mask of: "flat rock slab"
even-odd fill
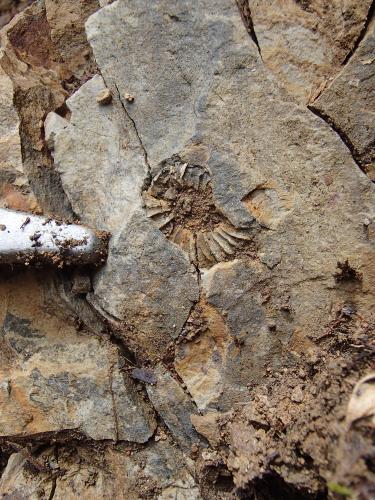
[[[196,406],[174,378],[162,365],[158,365],[155,370],[157,380],[156,385],[147,385],[147,392],[153,405],[168,427],[177,441],[184,450],[189,451],[193,444],[204,444],[204,442],[195,430],[190,420],[190,415],[198,412]]]
[[[213,205],[205,218],[206,230],[195,226],[190,216],[173,213],[177,220],[175,230],[188,230],[190,241],[196,241],[198,251],[209,259],[212,254],[218,264],[201,268],[200,299],[205,295],[209,306],[208,323],[218,316],[225,336],[200,332],[177,349],[176,367],[199,406],[225,410],[235,401],[250,397],[247,384],[262,381],[267,366],[279,367],[312,347],[311,338],[318,336],[341,302],[354,299],[363,311],[374,305],[372,265],[375,257],[374,248],[364,229],[374,218],[375,188],[360,170],[340,137],[321,119],[288,95],[261,58],[257,47],[249,35],[234,2],[224,1],[219,6],[213,0],[177,1],[162,0],[155,2],[118,0],[92,15],[86,24],[87,35],[107,85],[119,91],[125,115],[131,118],[147,157],[150,176],[143,187],[154,197],[144,210],[154,226],[142,222],[141,235],[135,238],[134,223],[124,226],[120,237],[113,239],[113,253],[94,286],[92,300],[115,317],[142,317],[145,303],[153,305],[147,309],[155,313],[167,297],[174,297],[162,314],[169,312],[177,329],[171,331],[169,317],[160,317],[157,328],[167,340],[163,325],[176,337],[187,309],[176,314],[178,301],[187,304],[185,290],[175,301],[177,285],[168,279],[155,295],[151,295],[157,273],[164,277],[169,256],[180,245],[188,259],[194,260],[179,236],[159,224],[160,237],[156,236],[154,210],[168,210],[169,197],[182,206],[190,189],[196,189],[197,199],[203,194],[202,186],[183,182],[178,195],[172,189],[161,192],[157,182],[167,166],[188,177],[194,168],[208,173]],[[363,280],[351,286],[338,285],[334,277],[338,264],[347,260],[357,269],[363,269]],[[350,17],[350,47],[367,17],[366,3]],[[230,249],[238,230],[250,231],[254,253]],[[217,234],[217,211],[230,223],[231,234]],[[146,300],[135,300],[124,291],[127,282],[131,291],[139,281]],[[202,385],[191,367],[193,362],[206,369]],[[130,239],[142,242],[145,252],[138,250],[133,265],[128,265],[137,246]],[[334,42],[331,55],[315,62],[328,67],[337,47]],[[305,13],[309,29],[313,26],[314,13]],[[301,27],[300,33],[309,47],[309,38]],[[174,273],[185,272],[180,263]],[[149,352],[154,352],[155,340],[150,343]],[[150,246],[157,249],[150,260]],[[135,97],[131,102],[125,98],[128,93]],[[120,249],[119,241],[130,241]]]
[[[123,231],[111,240],[107,264],[97,275],[94,281],[94,292],[87,297],[91,304],[111,320],[125,321],[123,327],[119,331],[140,357],[156,359],[162,357],[171,343],[178,335],[194,303],[198,298],[198,289],[195,272],[187,258],[179,248],[167,242],[163,236],[142,213],[136,213]]]
[[[58,316],[58,311],[48,310],[43,299],[43,290],[31,276],[21,275],[0,288],[0,317],[2,325],[2,340],[0,382],[0,395],[2,411],[0,418],[0,437],[31,437],[35,435],[73,431],[92,439],[125,440],[139,442],[147,442],[155,427],[155,423],[148,407],[138,394],[131,379],[120,371],[117,351],[105,342],[86,333],[78,334],[73,324]]]
[[[155,358],[163,354],[171,342],[179,333],[198,294],[195,270],[180,248],[166,242],[161,232],[155,228],[142,209],[142,188],[147,176],[147,171],[144,156],[131,120],[124,112],[118,97],[110,105],[102,106],[96,100],[97,95],[106,88],[102,77],[96,75],[66,102],[72,113],[70,122],[63,123],[55,114],[50,114],[46,122],[47,138],[52,146],[56,169],[60,172],[63,185],[74,210],[86,224],[112,232],[108,261],[94,279],[94,293],[88,298],[92,304],[119,327],[121,334],[126,336],[131,347],[140,354]]]
[[[311,103],[311,107],[316,110],[333,123],[334,127],[338,130],[351,146],[353,153],[363,169],[374,182],[375,180],[375,162],[374,158],[375,150],[374,144],[375,112],[375,21],[373,20],[370,24],[364,37],[354,54],[334,79],[327,84],[318,97]]]
[[[51,145],[55,168],[60,173],[63,186],[74,211],[78,214],[83,222],[102,230],[114,231],[123,226],[134,210],[140,206],[139,192],[147,172],[142,151],[139,145],[132,123],[124,114],[119,100],[114,99],[111,104],[104,106],[97,103],[97,97],[106,87],[102,77],[97,74],[67,100],[66,104],[71,113],[70,121],[64,120],[54,113],[50,114],[46,122],[46,136]]]
[[[354,49],[357,40],[365,26],[371,5],[371,0],[347,0],[344,5],[340,0],[333,0],[329,2],[322,0],[297,1],[291,0],[270,0],[266,2],[259,0],[250,0],[248,4],[250,8],[253,25],[264,63],[277,77],[279,81],[299,102],[307,103],[316,89],[326,81],[333,73],[341,71],[341,66],[350,51]],[[244,6],[248,2],[240,0],[240,4]]]

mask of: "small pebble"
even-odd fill
[[[134,100],[134,96],[128,93],[125,94],[125,99],[129,102],[133,102]]]
[[[291,397],[291,399],[293,402],[300,403],[303,401],[303,394],[302,390],[300,386],[296,386],[292,392]]]
[[[132,370],[131,374],[132,378],[148,384],[154,385],[157,381],[156,377],[154,373],[151,369],[145,368],[137,368],[137,367]]]
[[[111,103],[112,101],[112,96],[111,91],[107,88],[99,92],[96,98],[96,101],[101,105],[107,105]]]
[[[354,308],[350,305],[344,305],[341,311],[344,316],[351,317],[355,312]]]

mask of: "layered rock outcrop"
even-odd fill
[[[1,493],[63,497],[174,498],[219,498],[242,497],[277,498],[277,492],[301,499],[327,494],[327,482],[359,488],[357,472],[345,475],[337,466],[340,454],[358,434],[347,436],[342,416],[355,380],[371,366],[375,273],[375,188],[372,182],[373,142],[373,23],[370,2],[304,2],[127,0],[56,3],[37,1],[2,30],[4,46],[0,62],[3,94],[0,115],[0,196],[6,207],[54,213],[111,233],[108,260],[100,269],[83,270],[92,287],[77,295],[72,287],[74,272],[67,268],[57,273],[5,269],[0,282],[2,343],[0,435],[6,464],[0,486]],[[361,463],[366,438],[356,452],[361,476],[370,482],[373,473]]]

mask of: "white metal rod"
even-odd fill
[[[20,263],[26,265],[38,262],[51,263],[58,266],[74,264],[84,264],[104,261],[107,253],[108,234],[99,235],[89,228],[76,224],[69,224],[31,214],[4,209],[0,209],[0,264]]]

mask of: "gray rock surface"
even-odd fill
[[[203,444],[203,441],[194,429],[190,419],[190,415],[196,413],[196,407],[187,394],[180,386],[173,376],[161,365],[157,365],[155,372],[157,379],[156,385],[147,385],[147,392],[153,405],[177,441],[185,451],[190,451],[192,444]]]
[[[287,343],[290,335],[281,314],[276,315],[265,302],[264,285],[270,278],[270,273],[258,262],[243,263],[240,259],[227,263],[218,264],[202,275],[202,288],[205,299],[202,316],[207,324],[205,331],[186,344],[179,344],[175,363],[177,371],[186,384],[200,410],[214,408],[223,411],[230,409],[234,403],[249,400],[250,396],[248,385],[258,381],[267,367],[279,368],[283,357],[283,344]],[[277,315],[279,322],[279,331],[271,331],[269,325],[275,321]]]
[[[117,350],[107,342],[85,332],[77,333],[73,323],[66,318],[53,315],[48,311],[48,305],[42,300],[43,290],[30,275],[16,278],[0,291],[1,302],[0,315],[2,326],[2,363],[0,386],[1,407],[0,432],[1,437],[31,437],[35,435],[73,431],[92,439],[128,440],[142,443],[150,438],[155,428],[152,412],[135,390],[134,382],[119,370],[119,359]],[[24,292],[20,291],[21,282]]]
[[[307,103],[318,87],[322,85],[336,73],[341,71],[341,66],[356,43],[366,25],[367,18],[370,14],[371,0],[348,0],[344,2],[340,0],[333,0],[329,2],[322,0],[297,1],[291,0],[270,0],[266,2],[259,0],[239,1],[243,6],[248,3],[251,13],[251,18],[264,63],[277,77],[279,81],[299,102]]]
[[[146,174],[143,156],[131,123],[124,114],[118,100],[107,106],[101,106],[96,100],[97,95],[106,88],[102,78],[97,74],[66,101],[72,116],[63,128],[60,120],[52,115],[48,115],[47,130],[47,141],[52,134],[54,163],[55,167],[60,173],[63,185],[74,210],[84,222],[102,230],[112,231],[123,226],[140,204],[139,191]]]
[[[198,295],[198,288],[195,275],[188,260],[178,248],[167,241],[163,236],[142,213],[136,212],[121,232],[114,235],[110,243],[109,257],[105,266],[96,276],[93,285],[95,290],[87,297],[92,305],[111,321],[118,325],[119,333],[141,358],[159,359],[166,351],[170,344],[179,334]]]
[[[54,115],[49,115],[46,125],[48,138],[53,142],[53,153],[56,167],[61,174],[62,182],[74,210],[84,222],[97,228],[111,231],[113,235],[110,245],[111,250],[107,263],[94,280],[94,293],[90,295],[90,301],[95,307],[117,323],[125,322],[127,326],[119,325],[134,351],[144,352],[153,357],[159,356],[179,333],[198,294],[195,273],[188,260],[178,248],[167,242],[163,236],[143,214],[141,192],[147,173],[143,154],[131,121],[123,111],[118,99],[108,106],[102,106],[96,102],[96,95],[106,87],[101,76],[95,76],[66,102],[73,115],[64,128]],[[77,160],[80,166],[77,170]]]
[[[370,178],[375,182],[375,136],[374,132],[375,122],[375,59],[374,55],[375,45],[375,21],[372,20],[363,39],[349,61],[336,77],[328,83],[319,96],[311,103],[311,107],[333,123],[334,127],[339,131],[350,146],[357,161]]]
[[[86,21],[87,44],[83,31],[84,19],[98,7],[97,2],[67,2],[67,15],[59,4],[47,0],[37,2],[2,32],[0,131],[0,200],[15,209],[25,204],[28,210],[53,207],[62,215],[75,215],[85,224],[111,233],[108,259],[104,267],[82,270],[88,284],[74,296],[74,270],[19,272],[15,269],[0,270],[1,396],[0,432],[2,457],[12,454],[0,485],[1,494],[16,495],[23,490],[31,496],[63,498],[228,498],[239,485],[250,497],[270,472],[301,494],[301,486],[319,496],[333,472],[342,414],[350,388],[343,373],[368,368],[375,283],[375,188],[337,132],[325,120],[328,114],[368,162],[371,158],[371,98],[373,25],[366,22],[370,2],[279,1],[246,3],[229,0],[101,0],[102,8]],[[296,418],[307,439],[300,446],[299,435],[288,425]],[[309,96],[321,92],[313,104],[324,119],[305,106]],[[143,377],[130,378],[144,369],[152,375],[152,385]],[[330,360],[332,377],[325,377],[325,355]],[[276,389],[278,408],[267,397]],[[330,433],[322,447],[322,430],[327,427]],[[103,91],[111,93],[112,99],[100,100]],[[216,451],[209,450],[198,429]],[[274,449],[280,450],[280,462],[275,460]]]
[[[154,176],[166,160],[176,155],[189,165],[197,164],[211,172],[213,204],[237,229],[245,223],[256,233],[257,252],[266,266],[251,261],[255,256],[239,254],[240,263],[225,263],[223,279],[212,279],[208,286],[208,301],[219,311],[224,310],[229,318],[227,346],[232,345],[230,356],[219,365],[220,377],[213,369],[211,385],[219,392],[218,381],[236,374],[228,385],[226,407],[233,401],[246,396],[248,382],[262,380],[268,362],[277,367],[287,361],[296,337],[313,338],[341,300],[350,298],[337,285],[333,277],[337,263],[349,259],[353,266],[365,270],[356,301],[366,307],[373,302],[371,272],[373,249],[363,230],[365,219],[373,217],[374,187],[360,171],[339,136],[322,120],[287,96],[260,58],[257,48],[248,34],[234,5],[227,1],[220,7],[220,16],[211,1],[189,2],[159,1],[146,8],[146,2],[126,2],[119,0],[91,16],[86,26],[88,37],[107,84],[118,87],[127,114],[133,119]],[[254,297],[252,286],[241,282],[241,276],[252,276],[255,268],[260,295]],[[217,395],[202,396],[198,391],[194,394],[200,406],[221,398]],[[222,263],[210,269],[210,276],[219,277],[222,271]],[[247,304],[254,304],[254,317],[245,317]],[[268,332],[268,322],[276,324],[276,334]],[[127,91],[135,96],[134,102],[126,102]],[[233,347],[240,336],[245,348]],[[242,381],[233,386],[233,379]],[[365,296],[360,289],[370,291]]]

